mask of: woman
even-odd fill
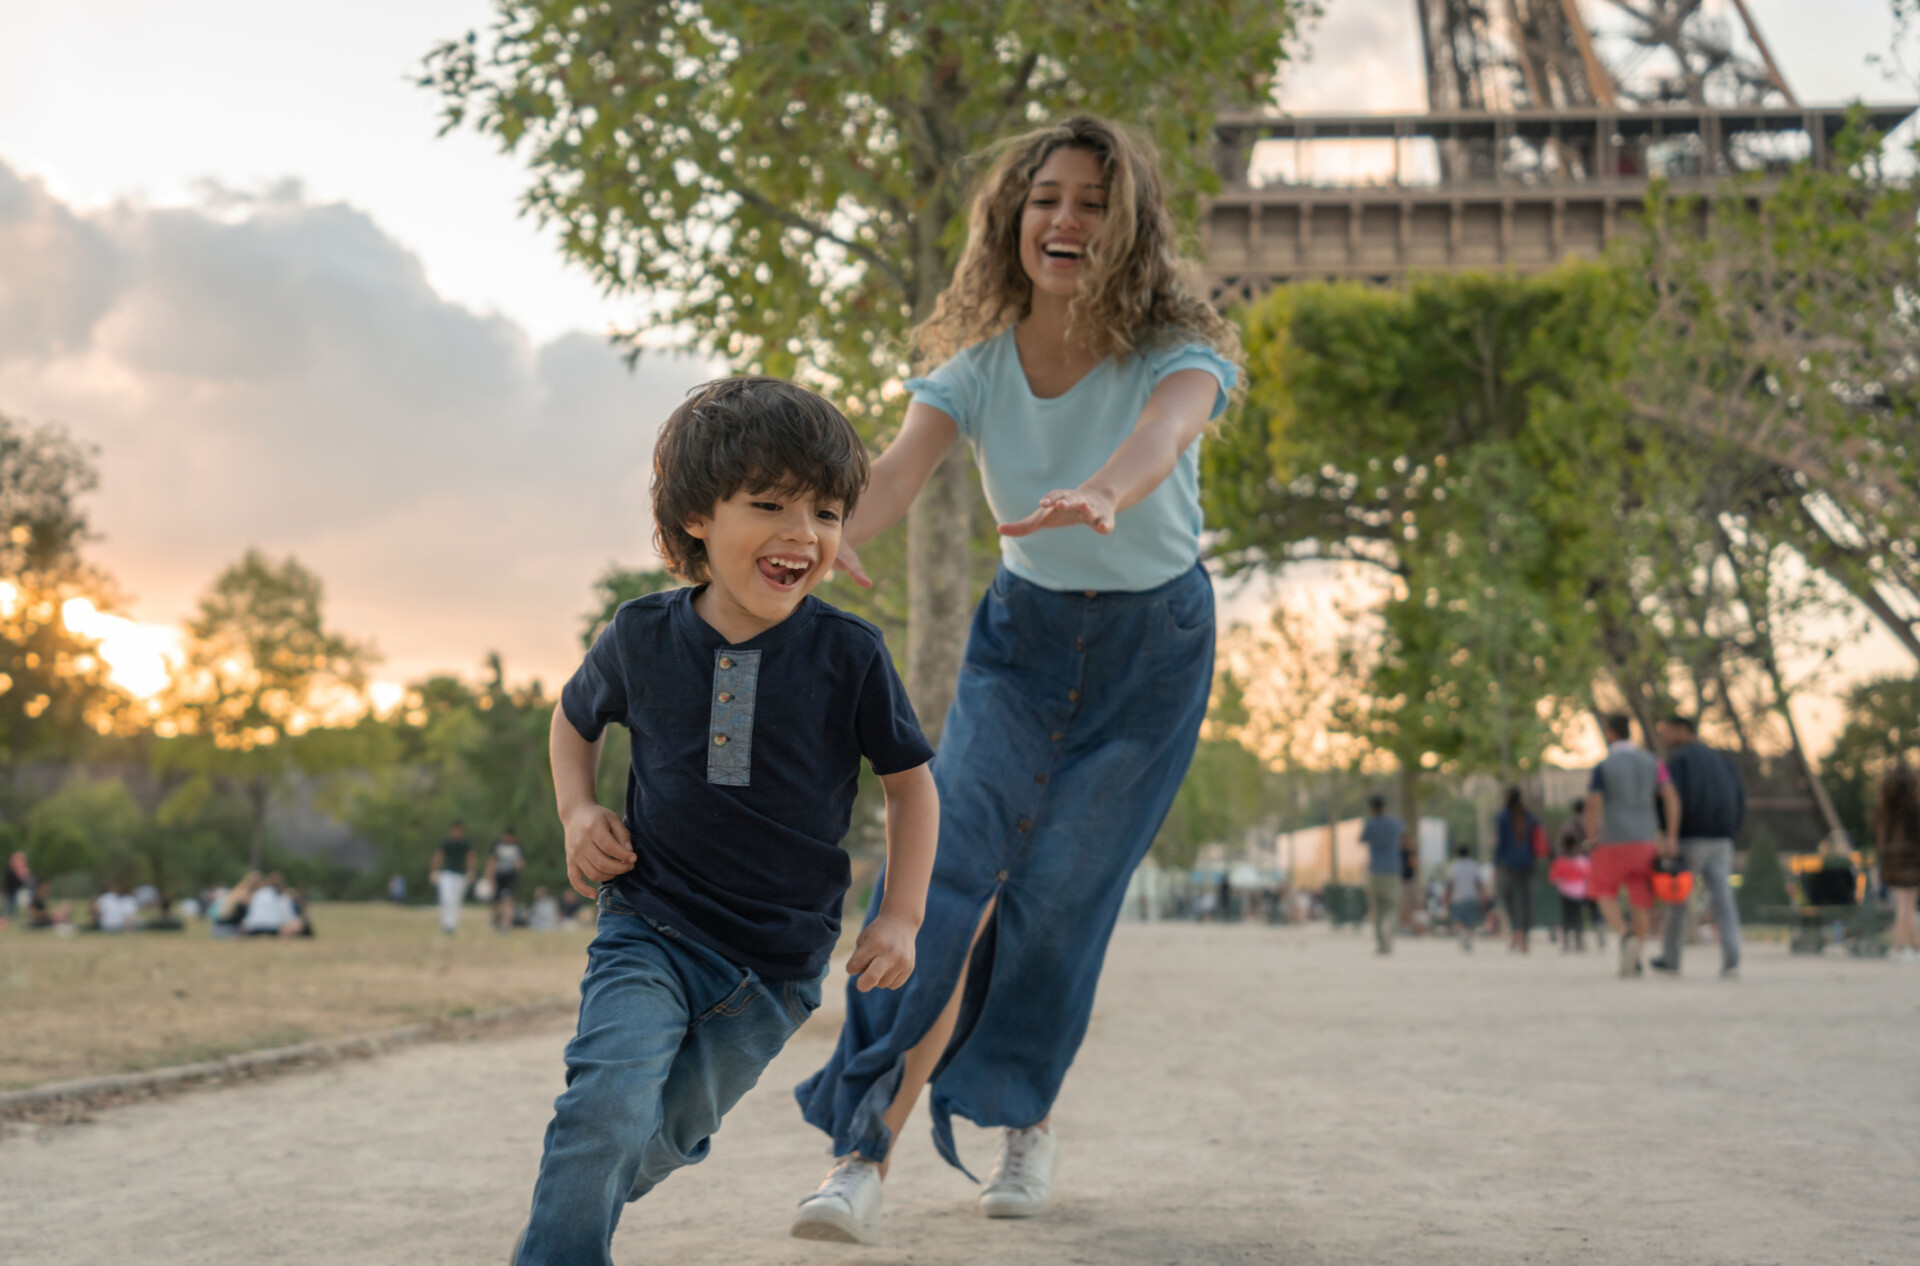
[[[1509,923],[1509,951],[1529,952],[1530,933],[1533,920],[1533,885],[1536,860],[1536,836],[1542,829],[1541,824],[1526,809],[1521,791],[1517,786],[1508,790],[1505,807],[1496,822],[1497,838],[1495,856],[1497,895]]]
[[[1875,842],[1882,879],[1890,889],[1896,912],[1891,944],[1895,961],[1906,964],[1920,963],[1920,923],[1916,919],[1916,906],[1920,893],[1920,775],[1902,758],[1892,763],[1882,778],[1875,817]]]
[[[1200,554],[1196,439],[1222,411],[1239,374],[1234,330],[1182,282],[1173,226],[1154,155],[1142,141],[1105,120],[1078,117],[1006,143],[975,197],[956,276],[915,338],[920,360],[939,367],[908,384],[913,393],[901,433],[877,461],[836,565],[866,585],[855,549],[900,519],[932,471],[963,436],[973,448],[1002,538],[1002,567],[977,612],[934,769],[942,806],[940,846],[913,978],[901,991],[848,992],[848,1018],[832,1060],[796,1091],[806,1119],[831,1134],[839,1165],[794,1217],[794,1235],[871,1243],[877,1234],[881,1185],[895,1135],[930,1080],[936,1147],[956,1167],[951,1115],[1006,1130],[981,1206],[988,1216],[1029,1216],[1048,1207],[1054,1149],[1048,1114],[1086,1028],[1102,961],[1129,877],[1159,827],[1191,759],[1212,681],[1213,599]]]

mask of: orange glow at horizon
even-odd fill
[[[98,641],[97,654],[109,667],[109,681],[139,700],[151,699],[167,686],[174,665],[180,661],[181,630],[166,626],[146,624],[99,611],[89,599],[73,597],[62,604],[62,619],[69,632]]]

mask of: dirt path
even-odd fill
[[[822,1060],[838,1026],[832,1000],[724,1126],[712,1158],[630,1209],[614,1246],[616,1262],[694,1264],[1203,1263],[1907,1263],[1920,1252],[1920,970],[1753,947],[1742,982],[1716,981],[1711,950],[1693,949],[1689,978],[1619,983],[1597,956],[1511,958],[1485,945],[1470,959],[1448,943],[1411,943],[1382,961],[1351,935],[1248,927],[1122,925],[1088,1043],[1056,1111],[1063,1148],[1055,1212],[1031,1223],[986,1222],[973,1212],[971,1184],[939,1163],[916,1120],[889,1185],[885,1245],[853,1250],[786,1239],[787,1214],[825,1169],[825,1141],[798,1120],[788,1089]],[[558,1027],[517,1038],[421,1047],[388,1058],[107,1112],[91,1124],[45,1129],[0,1140],[0,1262],[69,1263],[502,1263],[523,1215],[567,1031]],[[993,1138],[962,1126],[962,1154],[988,1166]]]

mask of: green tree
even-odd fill
[[[1274,814],[1274,777],[1261,760],[1240,740],[1249,719],[1244,699],[1244,688],[1231,671],[1222,671],[1192,764],[1150,849],[1153,859],[1167,868],[1183,871],[1191,867],[1201,848],[1210,842],[1233,843],[1246,831]]]
[[[92,452],[55,426],[32,426],[0,415],[0,761],[10,766],[27,755],[72,753],[97,730],[109,729],[125,717],[128,698],[110,685],[93,641],[70,630],[64,617],[67,602],[84,599],[98,608],[110,607],[115,596],[111,581],[83,561],[79,550],[90,534],[81,500],[98,485]]]
[[[1837,580],[1920,660],[1920,427],[1920,327],[1911,304],[1920,282],[1920,244],[1913,230],[1920,203],[1920,183],[1912,161],[1885,163],[1881,138],[1856,124],[1831,142],[1832,165],[1796,164],[1783,173],[1756,173],[1729,181],[1706,206],[1667,200],[1658,188],[1647,202],[1647,230],[1625,260],[1650,283],[1651,310],[1622,384],[1622,395],[1636,417],[1660,429],[1740,454],[1768,488],[1781,538]]]
[[[500,0],[491,32],[443,44],[430,55],[423,84],[441,95],[446,129],[471,126],[525,156],[533,177],[523,205],[560,229],[565,252],[609,291],[647,296],[652,319],[743,370],[806,378],[825,389],[877,440],[907,367],[906,330],[930,313],[960,247],[969,158],[1008,133],[1070,111],[1093,111],[1143,126],[1159,143],[1186,211],[1215,180],[1206,163],[1215,111],[1264,105],[1304,5],[1286,0],[1210,0],[1197,4],[1088,0],[1069,6],[953,0],[905,4],[850,0],[784,0],[747,4]],[[957,449],[912,508],[906,542],[881,540],[864,560],[871,571],[899,579],[898,559],[908,555],[907,681],[921,716],[938,728],[958,677],[970,584],[975,492],[966,456]],[[870,604],[898,600],[898,583],[839,599],[889,625]]]
[[[1889,762],[1899,757],[1920,764],[1920,676],[1879,678],[1854,685],[1844,699],[1844,725],[1821,764],[1821,774],[1852,839],[1863,843],[1872,840],[1871,815],[1879,780]]]
[[[35,874],[51,879],[86,872],[98,883],[133,883],[141,860],[138,846],[149,825],[146,813],[119,779],[92,780],[76,775],[34,806],[26,815],[24,841]]]
[[[1303,285],[1277,291],[1245,315],[1251,387],[1243,415],[1202,453],[1208,517],[1230,571],[1315,557],[1351,560],[1382,570],[1390,579],[1381,639],[1362,675],[1364,688],[1339,708],[1339,723],[1391,754],[1408,776],[1421,769],[1512,774],[1532,768],[1554,737],[1554,721],[1585,700],[1598,659],[1589,606],[1597,597],[1596,543],[1609,541],[1621,437],[1604,406],[1607,368],[1619,354],[1613,321],[1631,314],[1632,295],[1610,267],[1580,264],[1537,279],[1465,275],[1425,279],[1398,293],[1347,285]],[[1410,784],[1402,808],[1416,813]]]
[[[1737,902],[1742,920],[1748,922],[1760,922],[1762,911],[1788,906],[1791,900],[1787,885],[1787,875],[1780,861],[1778,847],[1770,831],[1763,827],[1755,830],[1747,854],[1737,895]]]
[[[353,708],[375,654],[370,647],[325,628],[322,581],[291,556],[278,563],[253,549],[217,576],[189,624],[184,662],[167,694],[154,762],[164,774],[178,777],[198,775],[227,779],[245,795],[251,812],[249,862],[256,870],[264,863],[267,803],[285,772],[296,767],[314,772],[362,763],[362,754],[337,741],[296,742],[341,707]]]
[[[538,682],[511,686],[499,655],[488,655],[486,676],[477,686],[444,674],[410,685],[402,705],[389,720],[363,723],[378,735],[361,741],[383,753],[364,775],[345,786],[337,802],[350,825],[376,845],[384,872],[421,875],[450,818],[463,818],[471,836],[484,847],[502,829],[514,827],[526,853],[531,881],[557,883],[563,874],[562,842],[548,760],[548,733],[555,703]],[[602,794],[617,807],[625,779],[603,775],[625,764],[625,729],[609,726],[607,752],[603,753]]]
[[[616,610],[626,602],[640,597],[681,587],[684,583],[664,569],[628,569],[612,563],[593,584],[593,595],[599,606],[585,617],[582,635],[583,648],[590,649],[602,630],[611,623]]]

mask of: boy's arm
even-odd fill
[[[556,705],[550,729],[550,759],[559,816],[563,825],[568,878],[573,890],[592,900],[598,894],[588,883],[605,883],[630,870],[636,862],[627,828],[619,816],[598,803],[595,790],[602,741],[587,742],[566,717],[562,706]]]
[[[878,988],[897,988],[909,979],[914,968],[914,944],[922,922],[937,844],[939,817],[938,796],[929,763],[879,777],[886,796],[887,856],[884,896],[879,913],[861,932],[846,969],[862,992]]]
[[[443,867],[444,854],[442,848],[436,847],[430,860],[429,873],[430,878],[436,877]]]

